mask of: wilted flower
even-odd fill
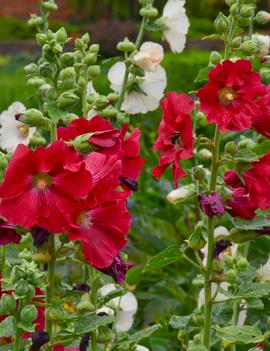
[[[74,286],[73,285],[73,290],[76,291],[87,292],[85,293],[90,292],[90,288],[89,285],[88,285],[85,283],[80,283],[82,284],[78,284]]]
[[[186,41],[186,35],[188,31],[189,25],[189,21],[185,11],[184,4],[185,6],[185,0],[169,0],[165,6],[163,11],[163,15],[162,19],[166,28],[163,31],[163,35],[169,44],[173,52],[181,53],[184,49]]]
[[[32,345],[30,348],[31,351],[36,351],[40,350],[41,347],[50,341],[50,339],[48,333],[42,330],[40,330],[31,334]]]
[[[48,242],[49,236],[49,231],[46,229],[39,227],[34,227],[31,229],[31,233],[33,238],[33,242],[34,246],[39,247]]]
[[[135,65],[143,69],[144,70],[153,72],[158,68],[164,57],[164,52],[163,47],[159,44],[152,42],[144,42],[140,48],[139,52],[133,57],[133,61]]]
[[[118,255],[118,256],[115,257],[111,265],[108,267],[100,269],[99,270],[105,274],[111,276],[117,284],[121,284],[120,285],[124,283],[126,274],[129,268],[133,267],[132,266],[130,263],[126,263],[122,258],[122,257]]]
[[[115,328],[117,332],[126,332],[131,328],[134,321],[134,317],[137,311],[138,307],[138,303],[136,298],[134,294],[129,292],[120,297],[115,298],[111,300],[106,308],[110,310],[107,310],[108,314],[111,314],[116,309],[116,317]],[[100,289],[101,296],[105,296],[117,288],[113,284],[107,284]],[[103,310],[104,308],[98,311],[98,312]]]
[[[17,244],[20,242],[21,238],[21,236],[16,233],[16,226],[0,218],[0,246],[3,245],[7,245],[11,243],[13,243]]]
[[[126,92],[123,103],[120,109],[130,114],[146,113],[146,112],[154,110],[158,108],[160,99],[161,99],[164,93],[164,90],[167,84],[167,79],[165,70],[159,65],[154,72],[147,72],[146,70],[144,77],[139,77],[136,83],[136,88],[130,92]],[[126,65],[122,62],[118,62],[111,67],[108,74],[108,78],[111,84],[111,88],[116,92],[120,93],[122,89],[123,82],[126,69]]]
[[[28,145],[31,139],[36,131],[36,128],[30,128],[21,122],[17,120],[15,116],[22,113],[26,111],[25,106],[19,102],[15,102],[9,106],[8,110],[1,113],[0,118],[0,123],[1,127],[0,132],[0,146],[4,149],[9,152],[13,152],[19,144]]]
[[[224,203],[223,202],[221,197],[218,193],[214,192],[208,195],[201,193],[198,197],[200,204],[201,209],[204,211],[207,216],[212,217],[222,215],[225,211]]]

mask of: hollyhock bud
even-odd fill
[[[99,328],[98,337],[98,342],[102,344],[106,344],[111,341],[114,336],[114,332],[107,326],[102,326]]]
[[[117,93],[110,93],[107,97],[109,101],[113,102],[117,102],[119,99],[119,94]]]
[[[57,102],[58,106],[64,108],[70,108],[76,104],[79,100],[79,98],[76,94],[71,91],[67,91],[63,93],[58,97]]]
[[[29,144],[30,146],[35,148],[39,146],[45,146],[47,143],[46,139],[43,137],[39,135],[34,135],[36,136],[32,137]]]
[[[203,235],[203,231],[205,230],[204,226],[200,221],[196,226],[194,231],[191,235],[188,241],[188,246],[193,249],[195,250],[199,250],[203,249],[206,244],[206,241]]]
[[[236,143],[237,142],[231,141],[229,142],[225,145],[225,152],[230,155],[234,156],[238,151],[238,147]]]
[[[37,73],[37,65],[35,63],[31,63],[27,65],[24,68],[26,74],[29,75]]]
[[[46,39],[46,34],[42,33],[37,33],[36,35],[36,39],[39,45],[42,46],[46,43],[47,37]]]
[[[245,4],[247,5],[242,5],[240,9],[240,16],[246,17],[250,17],[253,16],[256,8],[255,5],[251,4]]]
[[[234,265],[234,261],[235,261],[233,257],[229,255],[225,255],[224,258],[224,262],[227,267],[232,268]]]
[[[258,43],[257,43],[253,40],[245,40],[240,46],[240,50],[241,50],[243,54],[247,55],[247,56],[255,54],[259,52],[259,47]]]
[[[52,0],[48,0],[50,1],[43,2],[42,1],[41,6],[46,10],[50,12],[55,11],[57,11],[58,7],[56,3]]]
[[[16,301],[12,295],[8,294],[3,294],[1,300],[0,304],[1,310],[3,313],[12,314],[15,310],[16,312],[16,305],[17,307]]]
[[[21,321],[27,323],[27,324],[31,324],[33,321],[37,319],[38,315],[38,313],[37,308],[33,305],[27,305],[22,309],[20,313],[20,317]]]
[[[43,115],[39,110],[35,109],[30,109],[26,111],[19,116],[19,121],[29,126],[30,127],[40,127],[44,125],[44,119]]]
[[[240,257],[238,261],[237,259],[237,268],[240,270],[238,271],[243,271],[248,267],[249,263],[246,257],[241,257],[241,259]]]
[[[94,44],[89,47],[89,52],[92,53],[98,53],[100,49],[100,45],[98,44]]]
[[[43,24],[43,20],[42,17],[38,16],[34,14],[31,14],[31,16],[29,20],[28,21],[28,25],[32,27],[37,27]]]
[[[63,54],[60,59],[61,64],[65,67],[68,67],[73,66],[74,62],[74,53],[72,52],[67,52]]]
[[[117,50],[125,52],[131,52],[135,50],[135,44],[132,42],[127,38],[125,38],[124,41],[118,43],[117,48]]]
[[[132,266],[130,263],[126,263],[121,257],[122,256],[116,256],[114,259],[114,260],[110,266],[105,268],[99,269],[101,272],[112,277],[116,283],[121,285],[122,284],[124,283],[126,274],[127,272]]]
[[[31,252],[27,249],[23,249],[25,250],[19,252],[18,257],[21,259],[28,260],[26,261],[31,261],[33,257]]]
[[[210,63],[214,65],[218,64],[222,59],[222,58],[221,54],[216,51],[212,51],[214,52],[211,52],[210,59]]]
[[[195,185],[193,184],[188,184],[190,185],[186,185],[172,191],[167,195],[167,200],[174,205],[176,205],[178,204],[194,197],[196,193]]]
[[[95,103],[95,107],[97,110],[101,110],[108,106],[109,102],[107,96],[101,95],[99,95],[96,99]]]
[[[201,193],[198,197],[200,204],[201,209],[202,209],[207,216],[212,217],[216,216],[223,215],[225,211],[225,207],[221,197],[218,193],[214,192],[208,195]]]
[[[91,303],[90,296],[87,292],[86,294],[85,293],[81,298],[81,300],[77,306],[77,310],[80,312],[84,312],[87,311],[91,312],[95,311],[95,306]]]
[[[18,297],[23,298],[29,295],[32,291],[32,289],[33,287],[27,283],[24,279],[21,279],[15,286],[15,292]]]
[[[65,79],[74,78],[76,77],[76,73],[74,68],[72,67],[68,67],[62,70],[61,71],[59,75],[60,77],[60,79]]]
[[[88,65],[92,65],[96,63],[97,61],[97,54],[95,53],[89,52],[91,53],[87,53],[85,57],[85,63]]]
[[[236,283],[237,279],[237,272],[233,269],[229,269],[227,273],[226,272],[226,276],[227,278],[229,283],[233,285]]]
[[[90,288],[87,284],[83,283],[79,284],[78,284],[73,287],[73,290],[76,291],[86,292],[86,293],[90,292]]]
[[[200,160],[204,161],[208,161],[212,159],[213,155],[211,151],[207,149],[201,149],[198,154],[198,156],[200,159]]]
[[[88,67],[87,71],[87,75],[90,80],[95,77],[99,75],[101,73],[101,69],[99,65],[93,65],[89,67]]]
[[[239,48],[242,43],[242,39],[243,41],[242,37],[238,36],[239,37],[235,37],[232,41],[232,47],[235,48]]]
[[[93,147],[88,141],[94,133],[89,133],[78,136],[72,143],[72,144],[76,151],[80,153],[88,153],[93,150]]]
[[[39,247],[43,245],[44,243],[48,242],[49,236],[49,231],[40,227],[33,227],[31,230],[31,232],[33,239],[34,246]]]
[[[234,16],[238,15],[239,11],[239,7],[237,3],[233,4],[230,8],[230,14]]]
[[[101,111],[100,112],[99,114],[103,117],[107,119],[109,119],[113,118],[117,115],[118,111],[117,109],[111,106],[108,106],[108,107]]]
[[[52,50],[54,54],[58,55],[62,53],[63,49],[62,45],[58,44],[54,44],[56,45],[53,45]]]
[[[270,13],[269,13],[265,11],[259,11],[255,17],[255,19],[258,23],[263,25],[268,23],[269,21],[270,23]]]
[[[228,25],[228,20],[226,16],[222,13],[220,12],[214,22],[215,27],[218,33],[221,34],[226,33],[229,23]]]
[[[57,42],[61,43],[65,43],[67,40],[67,33],[64,27],[61,27],[56,33],[55,37]]]
[[[151,5],[149,5],[145,7],[140,10],[140,15],[143,17],[149,18],[153,18],[157,17],[159,13],[157,8],[155,8]]]
[[[205,169],[201,166],[197,166],[192,169],[192,175],[194,180],[203,181],[205,179],[206,173]]]
[[[48,333],[42,330],[38,331],[37,331],[31,334],[32,345],[30,349],[30,351],[36,351],[40,350],[41,347],[50,341],[50,339]]]

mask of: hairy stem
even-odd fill
[[[208,217],[208,248],[207,261],[205,269],[204,281],[205,297],[205,312],[204,319],[205,317],[204,326],[203,341],[206,348],[210,351],[211,339],[211,331],[212,309],[212,291],[211,293],[212,286],[211,281],[213,256],[214,254],[214,237],[215,219],[212,217]],[[214,143],[213,158],[212,163],[210,189],[213,193],[216,189],[218,169],[219,150],[221,134],[216,126]]]

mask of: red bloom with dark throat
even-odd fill
[[[259,73],[253,72],[251,62],[247,60],[242,59],[235,62],[227,60],[213,68],[209,74],[209,82],[202,88],[198,91],[197,95],[200,100],[200,110],[206,114],[209,123],[216,123],[221,131],[242,131],[251,128],[255,118],[259,113],[258,98],[265,94],[266,88],[260,79]]]
[[[194,106],[194,101],[185,94],[178,94],[174,92],[166,94],[166,99],[162,100],[163,114],[163,118],[159,127],[158,132],[159,136],[154,146],[154,150],[159,151],[161,154],[159,161],[159,166],[153,170],[153,175],[158,178],[160,178],[168,167],[173,163],[173,178],[176,187],[178,184],[178,179],[186,176],[186,173],[182,169],[180,165],[180,161],[193,157],[193,144],[194,146],[193,130],[191,116]]]
[[[30,229],[35,226],[38,226],[48,230],[53,233],[59,233],[68,229],[74,207],[80,199],[85,199],[93,186],[90,172],[86,170],[84,163],[78,164],[75,168],[73,162],[76,162],[76,153],[70,149],[62,142],[58,141],[51,144],[48,148],[40,147],[33,151],[23,145],[18,146],[10,162],[3,181],[0,187],[0,215],[6,218],[10,222],[24,227]]]

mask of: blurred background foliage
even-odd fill
[[[162,113],[160,109],[147,115],[132,117],[130,121],[131,128],[140,127],[142,134],[142,155],[146,162],[140,182],[140,191],[134,195],[129,204],[133,217],[133,225],[129,238],[129,243],[126,250],[134,267],[128,274],[127,281],[130,287],[136,286],[135,294],[139,299],[139,310],[134,328],[139,328],[150,325],[154,322],[168,320],[171,314],[187,315],[193,312],[196,307],[199,288],[192,285],[192,281],[196,276],[196,272],[190,266],[183,262],[144,275],[140,273],[146,260],[171,244],[180,243],[190,234],[192,228],[196,222],[196,213],[195,208],[183,207],[176,209],[166,201],[166,196],[173,187],[170,172],[159,182],[152,178],[151,170],[157,163],[157,155],[152,151]],[[105,29],[108,22],[106,36],[112,31],[107,18],[114,17],[121,23],[131,19],[136,24],[138,18],[136,14],[137,0],[67,0],[78,13],[85,13],[84,18],[74,17],[72,21],[64,24],[70,35],[76,35],[92,24],[94,31],[100,21],[105,21]],[[26,84],[23,66],[34,59],[32,51],[18,51],[14,42],[16,55],[0,55],[0,111],[4,111],[13,101],[21,101],[28,107],[37,107],[37,101],[34,94],[34,90]],[[199,70],[208,65],[210,52],[207,45],[203,44],[197,48],[190,48],[180,55],[166,52],[163,65],[167,72],[168,80],[167,91],[190,92],[199,87],[193,82]],[[214,31],[213,26],[213,20],[217,13],[224,5],[224,0],[187,0],[187,10],[191,23],[188,39],[189,44]],[[34,34],[29,28],[24,20],[13,17],[0,17],[0,50],[2,41],[7,41],[12,44],[12,40],[34,39]],[[180,345],[177,339],[177,332],[169,328],[164,328],[145,343],[152,351],[181,350]],[[251,244],[250,258],[258,268],[267,259],[270,248],[270,242],[268,238],[262,238]],[[105,63],[102,68],[102,76],[94,81],[94,88],[101,93],[108,93],[109,85],[106,75],[111,63]],[[199,132],[203,132],[212,138],[212,126],[201,125]],[[119,40],[125,35],[125,31],[130,25],[121,27],[121,31],[117,32],[117,21],[116,30]],[[270,0],[260,0],[261,8],[270,8]],[[63,23],[56,21],[52,21],[52,29],[59,28]],[[249,321],[253,322],[260,318],[258,310]],[[160,9],[165,4],[165,0],[155,0]],[[185,169],[191,169],[192,160],[185,165]],[[191,181],[190,177],[180,183]],[[269,301],[264,307],[269,310]],[[225,217],[224,225],[228,224]],[[235,135],[235,139],[240,137]]]

